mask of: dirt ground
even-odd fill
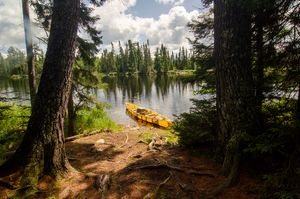
[[[218,165],[206,157],[205,153],[200,151],[194,153],[172,145],[168,144],[167,131],[154,128],[127,126],[120,132],[106,132],[78,139],[66,144],[66,148],[70,163],[74,169],[67,177],[55,183],[48,176],[41,179],[38,187],[39,193],[33,198],[82,198],[91,199],[95,198],[118,199],[137,199],[156,198],[185,199],[207,198],[209,192],[226,179],[218,174],[220,169]],[[233,199],[257,198],[251,190],[255,185],[255,181],[242,172],[238,185],[227,189],[216,198]],[[0,198],[6,198],[9,194],[6,190],[0,190]],[[153,145],[149,148],[149,144],[152,140]]]

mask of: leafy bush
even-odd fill
[[[248,164],[253,165],[253,169],[263,174],[263,184],[261,192],[264,198],[297,198],[296,195],[299,196],[300,178],[300,162],[299,133],[300,131],[295,120],[296,100],[290,99],[283,99],[279,100],[274,100],[266,101],[263,105],[263,117],[265,121],[265,129],[257,136],[250,139],[244,151],[244,155],[247,159],[243,160]]]
[[[215,101],[214,99],[208,100],[198,100],[192,99],[193,107],[191,108],[189,113],[184,113],[178,116],[175,120],[174,125],[172,128],[174,132],[179,138],[179,144],[186,146],[195,146],[199,144],[205,144],[212,143],[216,138],[216,129],[217,119]]]

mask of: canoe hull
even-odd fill
[[[149,109],[146,109],[134,104],[130,103],[126,103],[126,108],[129,113],[135,117],[136,117],[141,120],[145,121],[149,123],[155,124],[165,128],[170,128],[172,125],[172,121],[166,117],[159,114]]]

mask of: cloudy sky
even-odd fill
[[[189,46],[186,37],[190,36],[186,27],[187,22],[196,17],[200,11],[201,5],[200,0],[108,0],[102,7],[95,9],[95,14],[99,15],[102,19],[97,23],[97,27],[102,30],[103,42],[102,48],[107,48],[111,42],[124,42],[131,38],[134,41],[146,42],[149,38],[150,44],[153,48],[163,43],[167,45],[171,50],[175,50],[179,48],[179,46]],[[21,0],[0,0],[0,52],[5,52],[8,47],[13,46],[24,50],[24,39],[23,24],[21,12]],[[34,28],[34,34],[39,36],[43,34],[41,30]]]

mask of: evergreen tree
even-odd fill
[[[162,70],[161,63],[161,56],[159,50],[159,48],[156,48],[156,50],[154,60],[154,68],[156,72],[156,73],[161,74]]]
[[[251,13],[246,2],[241,0],[237,1],[231,1],[219,0],[214,2],[214,14],[215,26],[214,30],[215,44],[214,48],[215,52],[216,69],[217,97],[218,129],[219,140],[225,154],[222,170],[224,174],[229,176],[226,186],[234,182],[237,178],[241,154],[241,148],[242,138],[253,131],[256,119],[255,108],[255,103],[251,65]]]
[[[4,76],[5,75],[7,71],[6,72],[6,67],[4,58],[1,52],[0,53],[0,72],[1,76]]]
[[[69,165],[65,152],[64,145],[64,121],[71,85],[72,68],[75,55],[75,43],[77,35],[77,29],[78,25],[80,0],[63,0],[65,1],[54,0],[53,7],[53,13],[51,23],[51,28],[47,52],[40,83],[25,136],[20,146],[14,155],[5,163],[0,167],[1,175],[8,175],[12,172],[21,167],[23,168],[22,184],[35,186],[38,182],[38,178],[42,175],[58,176],[63,175],[68,171]]]
[[[138,66],[137,51],[135,45],[131,40],[128,40],[128,49],[129,47],[128,52],[129,50],[128,55],[128,72],[131,73],[131,74],[136,72],[138,68],[137,64]]]

